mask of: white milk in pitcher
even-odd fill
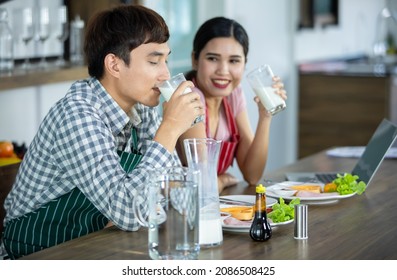
[[[199,241],[200,245],[204,247],[208,247],[218,245],[223,242],[222,226],[222,222],[220,218],[212,219],[202,219],[200,216],[199,225]]]

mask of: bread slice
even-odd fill
[[[321,193],[321,186],[317,185],[297,185],[289,187],[294,190],[300,191],[305,190],[303,191],[308,191],[316,193]]]
[[[226,212],[231,214],[231,216],[239,220],[251,220],[253,217],[254,211],[253,206],[237,206],[235,207],[221,208],[221,212]]]

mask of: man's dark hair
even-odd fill
[[[107,54],[111,53],[122,59],[128,66],[130,63],[130,52],[142,44],[149,43],[164,43],[168,41],[170,35],[168,27],[164,20],[159,14],[152,10],[143,6],[137,5],[121,5],[113,9],[100,12],[93,16],[89,21],[85,35],[84,48],[85,58],[87,63],[90,76],[102,79],[104,72],[104,60]]]

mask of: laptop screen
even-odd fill
[[[358,175],[360,179],[368,184],[372,176],[376,171],[380,165],[388,150],[390,148],[397,137],[397,126],[396,126],[388,120],[384,119],[378,127],[373,135],[369,141],[361,157],[352,171],[352,174]]]

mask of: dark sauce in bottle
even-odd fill
[[[259,184],[256,188],[256,200],[254,210],[254,216],[250,230],[250,236],[253,240],[258,241],[266,241],[271,238],[272,234],[272,230],[269,222],[267,218],[266,205],[266,193],[265,195],[266,188]]]

